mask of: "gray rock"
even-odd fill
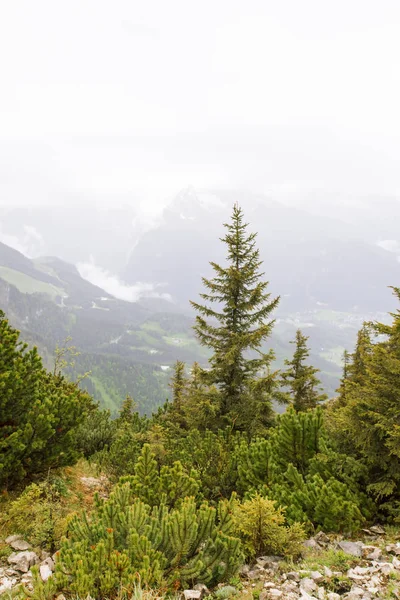
[[[364,597],[365,593],[366,593],[364,589],[362,587],[358,586],[352,586],[350,593],[351,594],[355,595],[360,598]]]
[[[201,596],[201,591],[199,590],[188,589],[183,591],[183,593],[185,600],[200,600]]]
[[[20,539],[22,539],[22,535],[10,535],[12,536],[8,536],[5,540],[6,544],[11,545],[11,543],[12,543]]]
[[[362,548],[362,557],[368,560],[380,560],[382,556],[382,551],[380,548],[373,546],[368,545],[364,545]]]
[[[362,556],[362,543],[360,542],[343,541],[339,542],[338,547],[346,553],[350,555],[359,558],[363,557]]]
[[[254,569],[249,571],[246,573],[246,577],[250,580],[259,580],[262,574],[262,572],[259,567],[258,569]]]
[[[322,582],[324,581],[324,577],[320,572],[316,571],[312,571],[310,574],[310,578],[316,582],[317,584]]]
[[[29,551],[22,552],[16,553],[11,554],[8,558],[8,563],[14,566],[16,570],[24,573],[28,572],[29,568],[38,562],[38,557],[35,552]]]
[[[257,565],[263,568],[271,568],[271,564],[272,565],[274,566],[279,564],[283,559],[284,558],[280,556],[271,555],[267,556],[261,556],[257,558],[256,557],[256,561]]]
[[[398,570],[400,570],[400,560],[398,558],[394,557],[392,563],[394,568]]]
[[[310,538],[310,539],[304,541],[303,544],[304,547],[315,550],[321,550],[321,546],[316,542],[314,538]]]
[[[313,579],[309,578],[305,578],[300,581],[300,590],[305,592],[309,594],[313,594],[317,589],[317,585]]]
[[[394,571],[394,567],[393,564],[389,563],[382,563],[379,568],[380,571],[383,575],[388,576]]]
[[[0,580],[0,594],[2,594],[12,589],[17,583],[17,579],[15,578],[1,577]]]
[[[40,574],[42,581],[47,581],[52,575],[52,571],[48,565],[46,564],[41,564],[39,568]],[[199,599],[201,596],[201,592],[199,592]]]
[[[29,543],[22,539],[17,539],[12,541],[8,544],[15,550],[20,551],[30,550],[31,546]]]
[[[333,575],[333,573],[331,569],[324,565],[324,573],[325,577],[331,578]]]
[[[400,555],[400,546],[397,544],[391,544],[386,546],[386,552],[390,554]]]
[[[326,547],[329,543],[330,542],[329,538],[324,532],[320,531],[315,535],[313,539],[320,545],[324,547]]]
[[[369,530],[374,534],[379,535],[383,535],[385,534],[385,530],[382,526],[378,525],[375,525],[369,528]]]
[[[280,590],[276,588],[273,588],[268,591],[268,597],[271,599],[278,599],[283,597],[283,592]]]
[[[43,560],[42,559],[41,565],[46,565],[51,569],[49,570],[54,571],[55,567],[55,564],[51,557],[50,556]],[[194,589],[198,589],[195,585]],[[199,585],[203,585],[201,584],[196,584]]]
[[[340,600],[340,595],[336,593],[332,592],[329,592],[327,595],[327,600]]]
[[[299,582],[300,580],[300,576],[298,572],[294,571],[287,573],[287,579],[291,581]]]

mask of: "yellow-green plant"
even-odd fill
[[[246,554],[250,559],[260,555],[281,554],[288,556],[296,556],[300,554],[302,541],[304,540],[305,534],[303,527],[297,522],[290,526],[285,526],[285,518],[283,510],[275,507],[275,502],[256,494],[250,499],[236,506],[234,513],[235,529],[242,539]]]

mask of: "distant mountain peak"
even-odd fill
[[[170,204],[165,209],[165,215],[172,214],[175,216],[179,215],[180,219],[192,221],[200,217],[204,217],[204,213],[212,213],[226,211],[228,204],[221,199],[218,194],[207,190],[197,190],[192,186],[188,186],[180,191]]]

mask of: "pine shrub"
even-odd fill
[[[164,504],[150,506],[135,496],[134,482],[127,482],[116,485],[107,502],[97,499],[96,508],[90,516],[84,514],[71,520],[69,538],[63,542],[57,561],[55,576],[58,590],[68,595],[84,597],[89,595],[95,598],[116,598],[122,589],[129,594],[139,582],[145,587],[176,589],[200,582],[212,585],[229,579],[236,571],[242,559],[240,541],[234,534],[233,511],[235,499],[221,501],[216,509],[204,503],[198,508],[193,498],[187,497],[175,508],[169,508]]]

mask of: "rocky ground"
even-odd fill
[[[243,598],[252,598],[259,600],[280,599],[284,600],[309,599],[317,598],[321,600],[362,600],[400,598],[400,543],[388,538],[383,529],[379,527],[373,527],[369,530],[364,530],[363,539],[358,541],[345,540],[338,537],[332,538],[321,532],[311,539],[306,541],[303,559],[296,564],[289,564],[279,557],[259,557],[254,565],[242,567],[243,588],[239,593]]]
[[[352,541],[337,537],[329,537],[321,532],[304,543],[304,557],[297,563],[289,563],[281,557],[273,556],[258,557],[253,565],[243,565],[239,578],[231,585],[220,586],[213,594],[219,600],[231,598],[247,600],[270,600],[274,599],[291,600],[301,599],[338,600],[342,598],[348,600],[364,600],[400,598],[400,542],[396,541],[396,535],[388,536],[381,527],[373,527],[369,530],[365,530],[362,540]],[[8,592],[23,582],[30,589],[32,577],[31,566],[38,565],[41,578],[45,582],[51,575],[54,568],[54,558],[45,552],[34,551],[20,535],[8,536],[4,541],[9,550],[0,567],[0,595]],[[193,590],[185,590],[182,595],[187,600],[200,600],[209,593],[205,585],[199,585]]]

